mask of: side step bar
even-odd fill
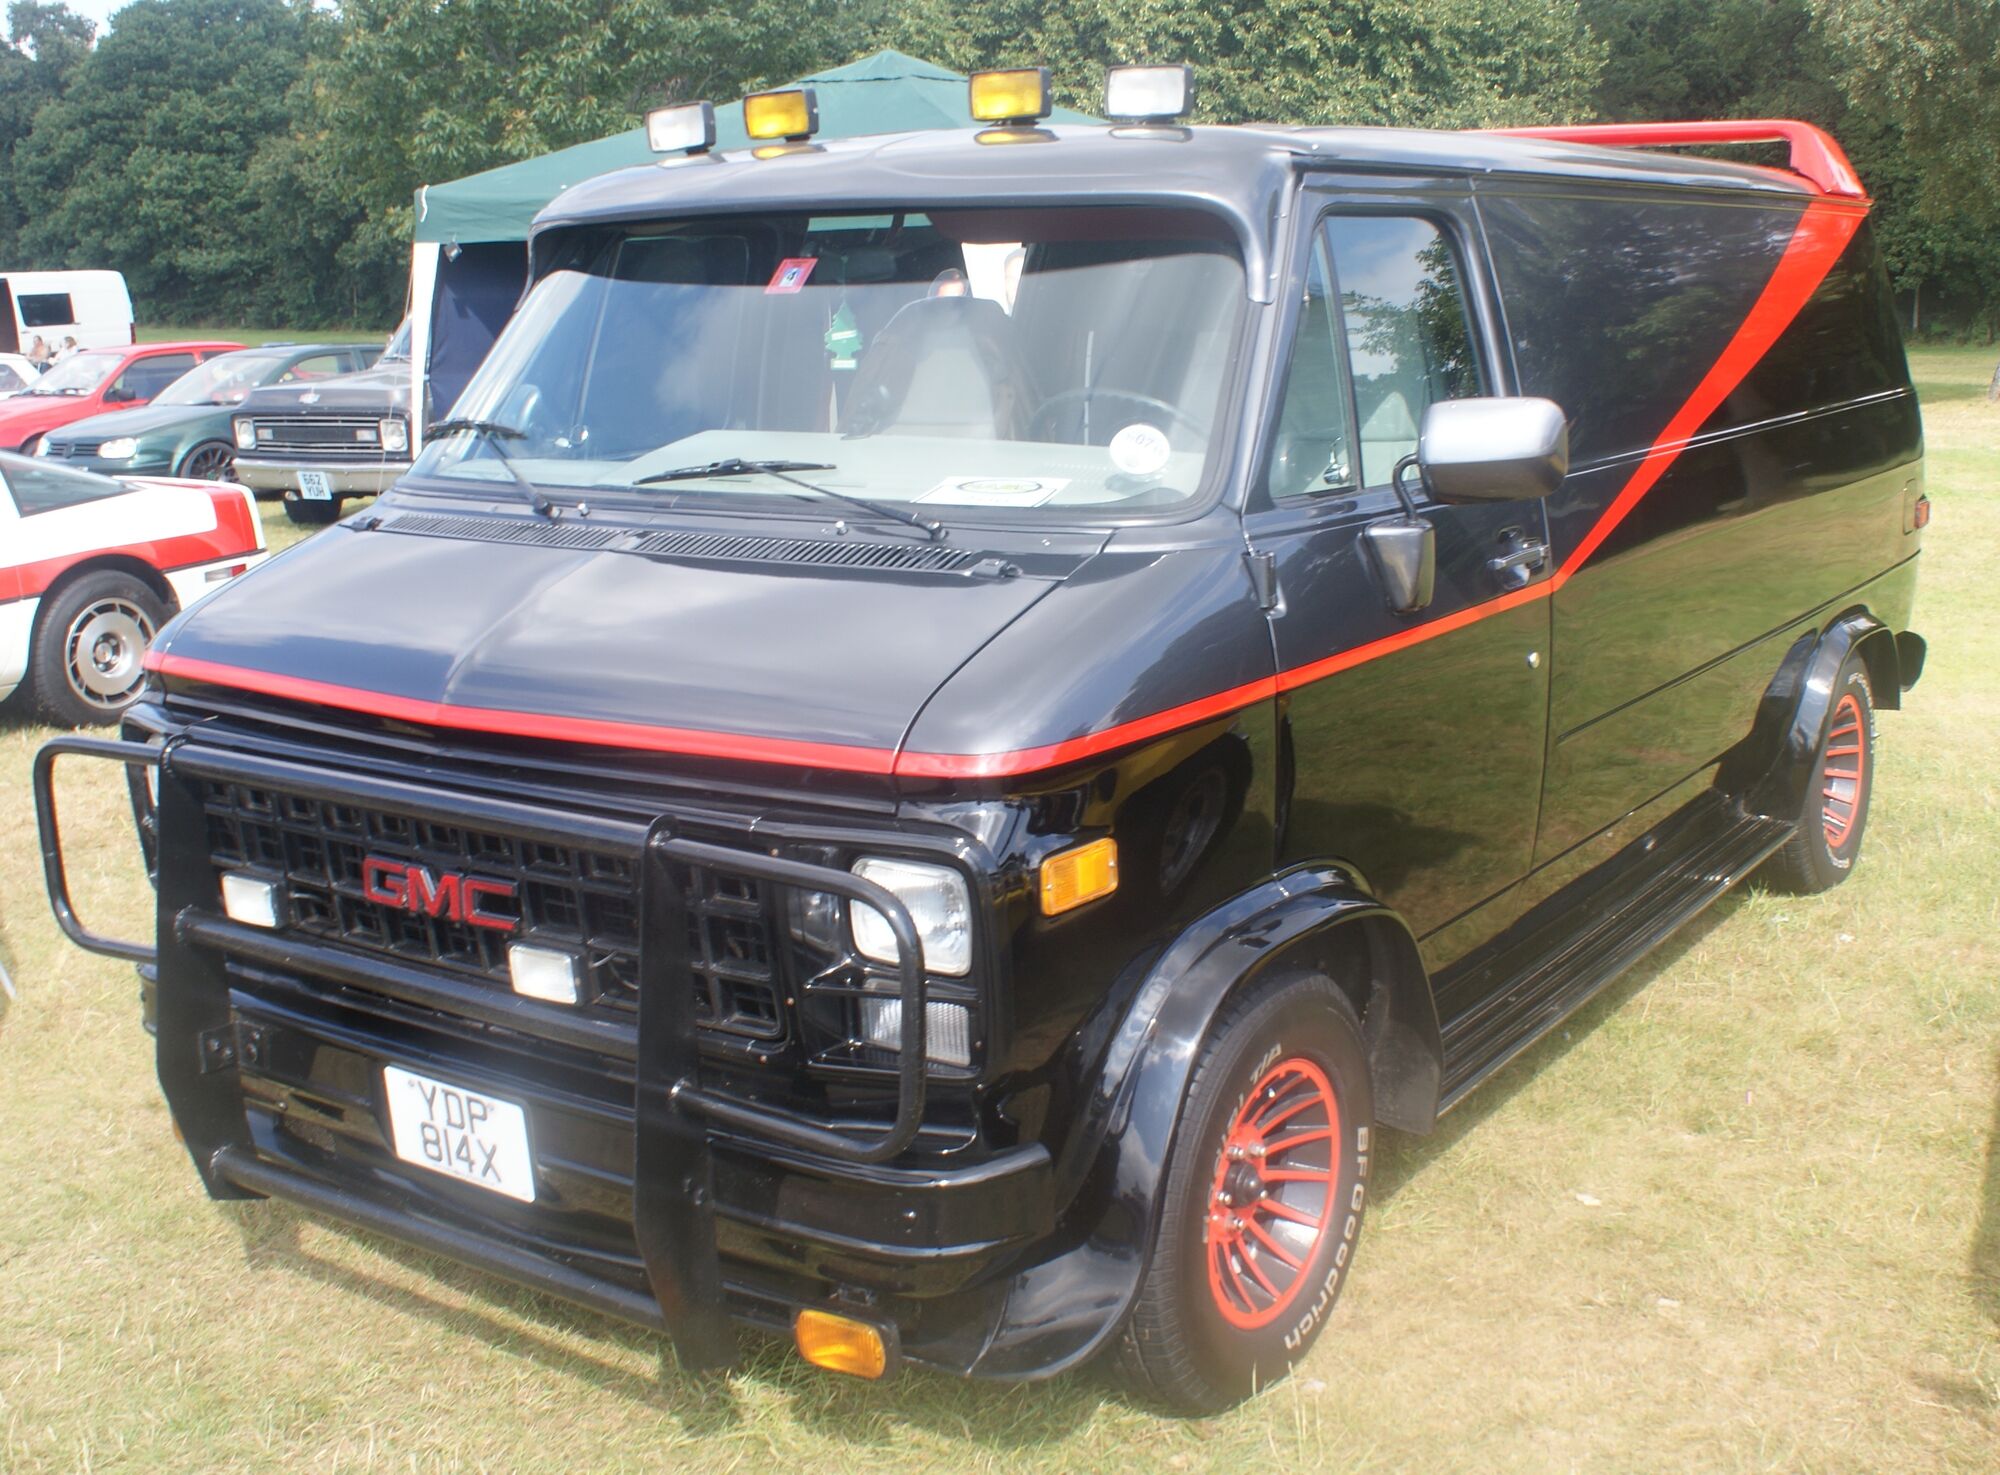
[[[1788,822],[1718,809],[1713,819],[1693,826],[1672,842],[1670,851],[1625,884],[1589,902],[1591,921],[1583,930],[1564,934],[1463,1015],[1446,1023],[1444,1030],[1445,1075],[1440,1113],[1458,1103],[1469,1091],[1547,1033],[1688,921],[1724,894],[1789,839],[1794,829]]]

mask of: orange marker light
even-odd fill
[[[887,1369],[887,1355],[880,1332],[869,1324],[823,1310],[803,1309],[796,1314],[794,1328],[796,1345],[803,1358],[815,1366],[872,1380],[881,1378]]]
[[[743,99],[744,127],[749,137],[758,140],[807,138],[817,130],[818,122],[815,94],[810,87],[754,94]]]
[[[1046,916],[1058,915],[1113,893],[1118,885],[1116,840],[1106,837],[1050,857],[1040,866],[1041,909]]]
[[[969,109],[975,121],[999,123],[1027,123],[1046,117],[1051,110],[1048,68],[1023,68],[1010,70],[977,72],[969,78]]]

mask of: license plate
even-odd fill
[[[301,497],[306,500],[321,501],[331,501],[335,493],[332,477],[327,472],[311,471],[299,471],[299,476]]]
[[[533,1167],[528,1142],[525,1112],[519,1105],[388,1065],[384,1070],[384,1085],[395,1154],[402,1160],[524,1202],[535,1200]]]

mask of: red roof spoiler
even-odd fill
[[[1824,130],[1803,121],[1780,119],[1568,125],[1485,130],[1498,134],[1613,147],[1633,147],[1782,142],[1790,147],[1789,167],[1826,194],[1866,200],[1867,194],[1841,146]]]

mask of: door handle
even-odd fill
[[[1534,573],[1546,565],[1549,553],[1549,546],[1539,539],[1517,538],[1505,552],[1487,561],[1487,566],[1499,579],[1502,584],[1511,589],[1523,587],[1532,580]]]

